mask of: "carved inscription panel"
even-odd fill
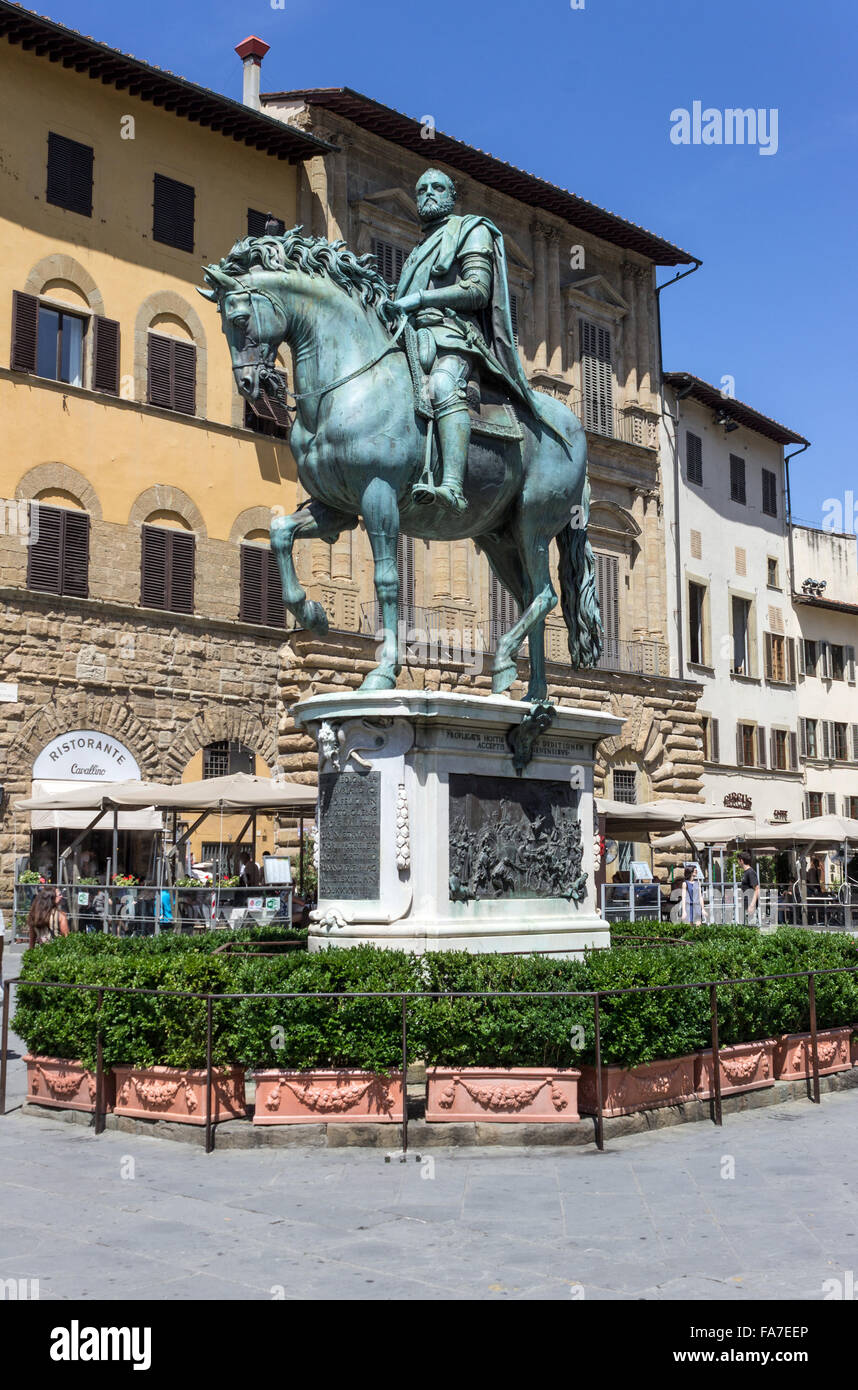
[[[380,772],[373,771],[363,774],[347,772],[324,773],[319,776],[319,898],[350,900],[377,900],[380,895]]]

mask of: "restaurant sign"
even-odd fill
[[[111,782],[140,779],[140,767],[126,746],[114,738],[93,730],[78,730],[56,737],[42,751],[35,760],[32,775],[34,779],[97,781]]]

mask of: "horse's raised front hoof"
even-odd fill
[[[382,666],[370,672],[366,677],[359,688],[362,691],[376,691],[394,689],[396,685],[396,677],[391,668]]]
[[[514,662],[497,667],[492,674],[492,690],[494,694],[501,694],[508,690],[517,678],[518,672]]]
[[[307,600],[295,607],[296,618],[302,627],[318,635],[323,636],[329,632],[329,622],[325,611],[321,604],[313,600]]]

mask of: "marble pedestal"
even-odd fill
[[[509,741],[532,707],[507,698],[413,691],[324,693],[299,702],[292,711],[296,724],[313,735],[319,747],[319,900],[310,925],[310,950],[367,943],[415,951],[463,949],[475,952],[542,952],[571,957],[589,946],[610,944],[607,925],[597,914],[594,887],[593,765],[595,744],[617,732],[623,721],[613,716],[559,706],[551,726],[535,741],[532,758],[517,776]]]

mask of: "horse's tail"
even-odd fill
[[[596,667],[602,651],[602,626],[596,580],[595,558],[587,535],[587,524],[589,519],[590,489],[589,480],[585,478],[578,515],[565,525],[556,537],[559,553],[559,572],[562,612],[567,626],[570,655],[573,667],[580,669]]]

